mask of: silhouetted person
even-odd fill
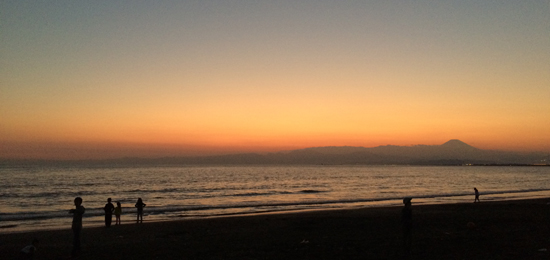
[[[141,198],[138,198],[137,203],[136,202],[135,206],[137,209],[137,221],[138,223],[142,223],[143,221],[143,208],[147,205],[143,203]]]
[[[480,202],[479,197],[480,195],[478,189],[474,187],[475,194],[475,198],[474,203],[479,202]]]
[[[405,198],[404,200],[403,198],[404,207],[402,210],[402,220],[403,242],[403,249],[406,256],[409,256],[411,249],[411,243],[412,221],[412,213],[411,202],[412,198]]]
[[[106,227],[110,227],[112,222],[112,217],[114,209],[115,210],[114,206],[111,202],[111,198],[108,198],[107,202],[109,202],[104,206],[105,216],[105,225]]]
[[[122,212],[121,203],[119,202],[117,202],[117,205],[115,209],[114,208],[114,213],[116,218],[115,223],[117,225],[121,224],[121,220],[120,217]]]
[[[74,200],[75,207],[76,208],[69,211],[70,214],[73,214],[72,228],[73,234],[73,245],[72,256],[77,256],[80,252],[80,239],[82,227],[82,217],[85,212],[85,208],[82,205],[82,198],[78,197],[77,196]]]
[[[39,242],[39,240],[38,239],[34,239],[31,245],[28,245],[21,250],[20,252],[19,259],[31,260],[34,259],[35,252],[37,249]]]

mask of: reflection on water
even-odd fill
[[[258,166],[228,167],[217,166],[209,167],[88,168],[68,167],[0,168],[0,199],[2,224],[0,231],[60,227],[70,225],[70,217],[66,212],[71,208],[74,197],[81,196],[87,209],[85,225],[100,225],[104,201],[109,197],[123,204],[123,222],[135,219],[135,201],[140,196],[147,205],[145,212],[145,221],[180,218],[295,210],[371,206],[400,205],[400,199],[407,196],[415,197],[415,203],[452,203],[473,201],[473,186],[481,191],[481,200],[489,200],[543,196],[550,194],[550,167],[435,167],[401,166]]]

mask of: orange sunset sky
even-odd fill
[[[327,1],[323,0],[285,1],[21,1],[0,2],[0,158],[36,158],[77,159],[134,156],[151,157],[288,150],[316,146],[435,145],[455,138],[482,149],[550,152],[550,1],[425,1]]]

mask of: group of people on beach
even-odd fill
[[[120,223],[120,216],[122,212],[121,203],[117,201],[117,205],[116,207],[111,203],[112,199],[108,197],[107,203],[104,207],[103,209],[105,212],[105,225],[106,227],[110,227],[112,222],[112,218],[113,212],[116,216],[115,225],[119,225]]]
[[[112,199],[108,197],[107,202],[103,208],[105,212],[105,225],[106,227],[110,227],[112,222],[112,215],[114,214],[116,218],[115,221],[115,225],[117,225],[121,224],[121,219],[120,219],[122,212],[121,202],[117,202],[117,206],[115,207],[112,203]],[[146,205],[146,203],[145,205],[140,197],[137,201],[135,205],[137,209],[137,218],[136,222],[138,223],[142,223],[143,221],[143,209]]]
[[[80,249],[80,236],[82,228],[82,217],[85,212],[85,209],[82,205],[82,201],[83,201],[81,197],[76,197],[74,200],[75,209],[71,209],[68,213],[73,214],[72,228],[73,234],[73,249],[71,255],[75,256],[79,255]],[[122,224],[120,217],[122,213],[122,207],[120,202],[117,202],[116,208],[112,203],[112,199],[108,197],[107,204],[102,208],[105,212],[105,226],[110,228],[112,220],[113,213],[116,217],[116,225]],[[137,209],[137,218],[136,223],[143,223],[143,209],[146,205],[139,197],[135,205]]]
[[[85,209],[82,205],[83,201],[81,197],[76,197],[74,200],[75,209],[71,209],[68,213],[73,214],[72,226],[73,236],[73,249],[71,255],[76,257],[80,252],[80,238],[82,227],[82,219]],[[404,208],[402,209],[403,241],[403,247],[406,255],[410,252],[411,241],[412,219],[411,198],[409,197],[403,199]],[[115,225],[120,225],[121,221],[122,207],[120,202],[116,202],[117,206],[115,207],[112,203],[112,199],[108,197],[106,205],[102,208],[105,212],[105,226],[110,228],[113,214],[116,216]],[[35,239],[32,243],[21,250],[21,259],[32,259],[37,246],[38,246],[39,241]],[[137,216],[136,223],[143,223],[143,209],[146,205],[139,197],[135,205],[137,209]],[[477,188],[474,187],[474,192],[475,196],[474,203],[480,202],[479,198],[480,194]]]

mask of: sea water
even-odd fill
[[[76,196],[82,197],[86,212],[84,216],[84,227],[102,225],[104,213],[102,209],[109,197],[123,206],[122,224],[133,223],[136,218],[135,203],[139,197],[145,202],[144,221],[158,221],[232,215],[238,215],[288,211],[401,205],[402,197],[413,197],[413,204],[426,204],[474,202],[473,188],[477,187],[481,194],[481,201],[550,197],[550,167],[413,166],[209,166],[109,168],[103,167],[8,167],[0,168],[0,233],[45,229],[71,228],[71,215],[67,212],[74,207],[73,201]]]

